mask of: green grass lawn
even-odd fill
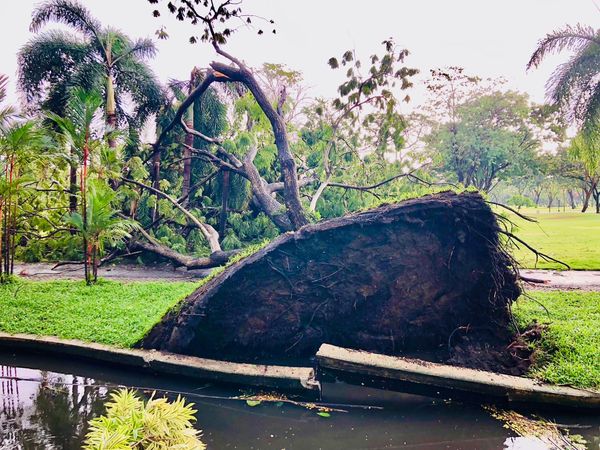
[[[19,281],[0,286],[0,331],[11,333],[24,333],[55,336],[127,347],[131,346],[140,339],[174,305],[197,287],[197,283],[183,282],[128,282],[102,281],[94,286],[87,286],[81,281],[34,281]]]
[[[91,288],[80,281],[19,281],[0,286],[0,331],[55,336],[124,347],[133,346],[171,308],[200,285],[200,283],[180,282],[128,282],[102,281]],[[523,329],[535,321],[549,326],[542,340],[537,344],[539,357],[531,375],[553,383],[600,389],[600,292],[549,291],[532,293],[534,300],[522,297],[513,308],[519,325]]]
[[[539,221],[536,223],[531,223],[519,218],[515,215],[509,214],[510,219],[518,225],[516,235],[538,250],[566,263],[576,270],[600,270],[600,215],[589,213],[584,214],[576,212],[555,212],[549,213],[545,210],[524,209],[523,213]],[[523,247],[514,251],[514,256],[525,268],[535,268],[535,254]],[[560,264],[539,260],[536,267],[547,269],[565,269]]]
[[[541,324],[546,324],[548,328],[544,333],[542,339],[536,346],[541,351],[531,373],[535,377],[553,383],[600,389],[600,292],[555,291],[537,292],[530,293],[534,300],[521,297],[513,308],[519,326],[524,328],[536,321]]]

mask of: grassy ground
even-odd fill
[[[49,335],[127,347],[138,341],[175,304],[196,288],[197,284],[188,282],[136,282],[126,283],[110,281],[102,281],[94,286],[90,287],[79,281],[44,281],[38,282],[19,281],[5,285],[0,285],[0,331],[12,333],[27,333],[41,335]]]
[[[5,285],[0,285],[0,331],[55,336],[126,347],[133,345],[175,304],[198,287],[199,283],[181,282],[138,282],[124,283],[112,281],[102,281],[98,285],[90,287],[79,281],[18,281]],[[524,328],[535,322],[542,323],[548,326],[541,342],[537,344],[540,356],[532,372],[533,376],[553,383],[600,389],[600,292],[554,291],[533,291],[533,300],[523,297],[516,303],[514,310],[519,326]]]
[[[513,308],[519,326],[523,328],[535,322],[547,325],[547,329],[543,334],[542,340],[535,346],[540,350],[539,357],[532,371],[534,377],[553,383],[600,389],[600,292],[555,291],[531,292],[533,300],[522,297]]]
[[[516,235],[535,248],[570,265],[573,270],[600,270],[600,215],[589,213],[584,214],[577,212],[556,212],[548,213],[548,209],[526,209],[521,212],[531,217],[537,219],[539,223],[531,223],[510,214],[510,218],[519,226]],[[525,268],[535,268],[535,257],[527,248],[515,249],[515,257]],[[536,264],[538,268],[557,269],[564,269],[564,266],[551,262],[540,261]]]

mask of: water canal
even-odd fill
[[[180,393],[197,406],[197,426],[203,430],[203,440],[210,449],[395,449],[400,448],[433,449],[544,449],[549,447],[536,439],[518,437],[476,404],[464,404],[423,397],[350,386],[339,383],[324,384],[322,400],[347,412],[332,412],[330,417],[321,417],[313,410],[285,403],[265,403],[251,407],[243,400],[233,399],[246,392],[237,388],[219,386],[170,377],[158,377],[92,364],[35,355],[0,353],[0,450],[79,450],[84,439],[88,420],[102,413],[104,401],[111,390],[120,386],[132,387],[149,396],[153,390],[174,399]],[[546,418],[575,426],[574,433],[583,435],[591,449],[600,448],[600,420],[598,416],[570,413]]]

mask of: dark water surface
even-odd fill
[[[203,440],[210,449],[389,449],[404,448],[427,449],[543,449],[548,448],[536,440],[516,437],[477,405],[450,403],[438,400],[336,384],[325,384],[323,402],[351,404],[356,407],[340,407],[348,412],[333,412],[329,418],[320,417],[315,412],[295,405],[266,403],[251,408],[243,401],[227,399],[241,394],[241,390],[200,383],[174,377],[157,377],[90,364],[41,356],[0,353],[0,450],[80,450],[89,420],[103,412],[102,404],[111,390],[119,386],[135,387],[148,396],[152,390],[175,399],[178,391],[197,406],[197,426],[203,430]],[[600,418],[596,416],[571,414],[553,418],[558,422],[581,425],[573,432],[584,435],[591,449],[600,448]],[[359,405],[370,405],[378,407],[367,409]]]

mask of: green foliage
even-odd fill
[[[144,450],[163,450],[179,448],[187,450],[202,450],[207,447],[199,440],[200,431],[193,429],[196,411],[193,404],[187,404],[179,395],[175,401],[170,402],[165,398],[150,398],[146,403],[132,390],[122,389],[111,394],[111,400],[106,405],[106,415],[90,420],[90,430],[86,436],[85,444],[83,448],[87,450],[122,450],[129,449]]]
[[[514,92],[496,92],[478,96],[459,105],[455,111],[455,121],[438,123],[427,139],[432,158],[440,167],[442,171],[453,175],[453,180],[466,186],[474,186],[480,190],[486,192],[493,188],[499,179],[520,175],[528,162],[534,159],[534,153],[540,144],[535,138],[529,118],[530,111],[526,95]]]
[[[543,324],[546,328],[542,334],[542,339],[533,346],[539,352],[530,375],[551,383],[571,385],[578,387],[600,389],[600,292],[559,291],[534,291],[529,294],[533,299],[522,296],[512,308],[521,330],[535,323]]]
[[[599,192],[600,188],[600,133],[596,128],[594,131],[586,133],[580,133],[571,140],[568,150],[568,155],[580,166],[576,172],[585,184],[593,191]]]
[[[516,206],[519,210],[523,207],[534,207],[535,203],[529,198],[522,195],[513,195],[508,201],[508,205]]]
[[[96,285],[88,286],[83,281],[45,281],[33,282],[20,280],[15,284],[0,286],[0,330],[9,333],[24,333],[54,336],[126,347],[132,346],[144,336],[164,315],[174,305],[191,293],[197,287],[197,283],[181,282],[134,282],[126,283],[100,280]]]
[[[112,246],[116,246],[132,235],[129,234],[139,226],[135,221],[118,217],[118,211],[112,207],[117,195],[103,180],[95,179],[88,184],[87,201],[86,205],[87,211],[86,218],[87,222],[84,227],[84,220],[81,214],[77,212],[72,213],[68,218],[68,222],[83,236],[87,239],[88,243],[93,249],[97,251],[97,256],[102,256],[107,243]]]

